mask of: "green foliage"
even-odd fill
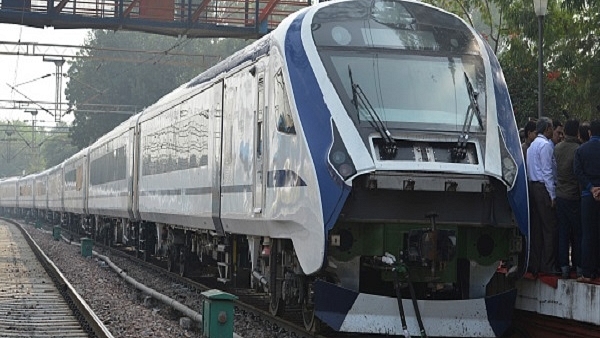
[[[563,111],[567,111],[570,116],[582,120],[588,120],[600,117],[595,108],[600,102],[599,98],[600,91],[598,69],[599,65],[598,43],[595,37],[600,23],[600,2],[594,2],[592,7],[575,9],[574,2],[551,2],[549,4],[548,12],[543,21],[544,26],[543,37],[544,69],[543,73],[544,89],[543,112],[547,116],[564,120]],[[513,104],[517,107],[518,121],[522,125],[527,116],[537,116],[537,63],[538,51],[538,20],[529,1],[513,6],[511,13],[507,17],[510,30],[509,51],[500,55],[500,60],[508,82]]]
[[[219,60],[249,43],[245,41],[232,39],[222,40],[177,38],[134,32],[117,32],[98,30],[92,33],[86,45],[93,47],[110,48],[114,51],[92,49],[88,54],[89,58],[81,58],[75,61],[69,69],[69,81],[66,91],[68,101],[74,107],[88,105],[120,105],[126,106],[124,110],[138,112],[155,102],[161,97],[196,76]],[[74,110],[75,118],[71,132],[72,141],[79,149],[87,146],[120,123],[132,115],[109,113],[110,109],[100,106],[96,106],[93,112]],[[156,54],[129,53],[124,50],[134,50],[157,51]],[[196,57],[173,57],[173,53],[192,55],[208,55],[204,58]]]
[[[44,169],[44,160],[34,154],[32,146],[32,127],[21,121],[13,121],[0,124],[0,159],[3,163],[0,167],[0,177],[21,176],[19,175],[27,174]],[[39,141],[39,129],[36,137]]]
[[[71,144],[71,140],[68,135],[66,127],[63,125],[47,134],[40,148],[40,154],[44,157],[46,169],[59,164],[77,152],[78,148]]]

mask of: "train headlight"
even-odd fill
[[[501,162],[502,176],[506,183],[511,187],[512,187],[515,181],[517,174],[517,166],[516,162],[511,155],[506,147],[506,143],[504,139],[503,134],[499,128],[499,139],[501,158]]]
[[[335,124],[332,121],[333,133],[333,143],[329,153],[329,162],[334,172],[345,180],[346,180],[356,174],[356,170],[352,160],[348,153]]]
[[[338,169],[339,173],[345,178],[350,176],[355,172],[353,166],[345,163],[341,165],[340,165]]]
[[[333,153],[331,157],[332,161],[335,165],[339,165],[345,162],[346,160],[346,154],[340,151],[337,151]]]

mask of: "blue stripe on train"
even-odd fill
[[[339,287],[335,285],[319,280],[314,281],[315,303],[315,315],[329,326],[336,331],[339,331],[348,313],[351,309],[359,294],[357,292]]]
[[[513,289],[506,292],[488,297],[485,298],[485,301],[488,320],[492,329],[497,336],[501,336],[508,330],[512,323],[513,319],[513,313],[517,295],[517,289]]]
[[[332,131],[331,114],[325,102],[315,75],[302,44],[301,27],[305,14],[301,14],[291,24],[285,38],[285,52],[292,90],[295,98],[295,102],[301,122],[304,135],[307,141],[312,158],[318,181],[326,233],[332,228],[339,214],[350,189],[336,175],[330,167],[328,160],[329,150],[333,141]]]
[[[521,232],[524,236],[529,236],[529,213],[526,176],[521,146],[519,142],[518,130],[515,125],[514,114],[506,84],[500,65],[489,45],[485,44],[487,52],[489,56],[496,100],[496,105],[498,122],[506,141],[506,146],[509,152],[517,163],[518,171],[516,181],[513,188],[508,191],[508,197],[509,203],[514,213]]]

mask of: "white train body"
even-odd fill
[[[0,179],[0,202],[3,208],[13,210],[18,207],[18,202],[17,187],[18,177],[8,177],[10,178]]]
[[[29,210],[33,210],[34,206],[34,175],[28,175],[18,180],[17,185],[18,203],[18,207],[24,209]]]
[[[74,155],[63,163],[62,167],[63,183],[62,189],[63,211],[76,215],[83,215],[87,214],[87,200],[88,178],[88,148],[85,148]]]
[[[338,331],[406,334],[398,318],[400,304],[420,307],[425,326],[421,328],[416,312],[406,311],[411,336],[426,330],[430,336],[499,336],[511,324],[510,312],[517,292],[498,268],[523,271],[527,245],[520,242],[529,231],[526,181],[522,155],[508,91],[499,64],[488,45],[458,17],[417,1],[385,0],[347,0],[322,3],[293,14],[268,35],[191,80],[47,173],[47,208],[60,215],[66,226],[86,227],[98,240],[133,245],[145,255],[167,256],[169,270],[178,265],[183,275],[192,261],[216,263],[219,281],[263,288],[271,294],[271,312],[279,313],[281,303],[301,307],[307,327],[313,327],[316,317]],[[33,196],[20,194],[11,200],[12,187],[26,187],[31,178],[0,180],[0,203],[3,208],[33,208]],[[394,299],[394,270],[383,262],[411,271],[407,281],[420,285],[414,302]]]
[[[48,196],[48,174],[50,170],[49,169],[34,175],[34,192],[33,190],[34,198],[34,209],[39,212],[46,212],[48,209],[48,205],[49,201]]]
[[[132,207],[133,194],[132,190],[133,178],[133,157],[135,124],[127,120],[92,144],[88,149],[86,163],[88,167],[87,202],[87,210],[89,214],[120,218],[133,218]]]
[[[48,209],[53,212],[57,213],[61,213],[64,211],[63,206],[63,185],[64,179],[62,167],[62,164],[53,167],[49,169],[48,173],[47,186],[47,199]]]

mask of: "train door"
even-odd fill
[[[264,72],[260,72],[257,77],[257,104],[254,114],[255,112],[255,148],[254,179],[253,212],[255,216],[257,216],[263,213],[264,201],[264,181],[265,181],[263,169],[264,165],[264,157],[265,147],[264,136],[265,106],[264,101],[265,93]]]
[[[212,213],[213,224],[218,234],[224,235],[223,225],[221,219],[221,187],[223,139],[223,119],[224,109],[223,105],[224,87],[223,81],[218,82],[220,83],[215,84],[212,90],[214,91],[214,98],[213,105],[211,109],[211,118],[209,118],[209,124],[212,119],[212,129],[213,147],[212,152],[213,156],[212,185]]]

